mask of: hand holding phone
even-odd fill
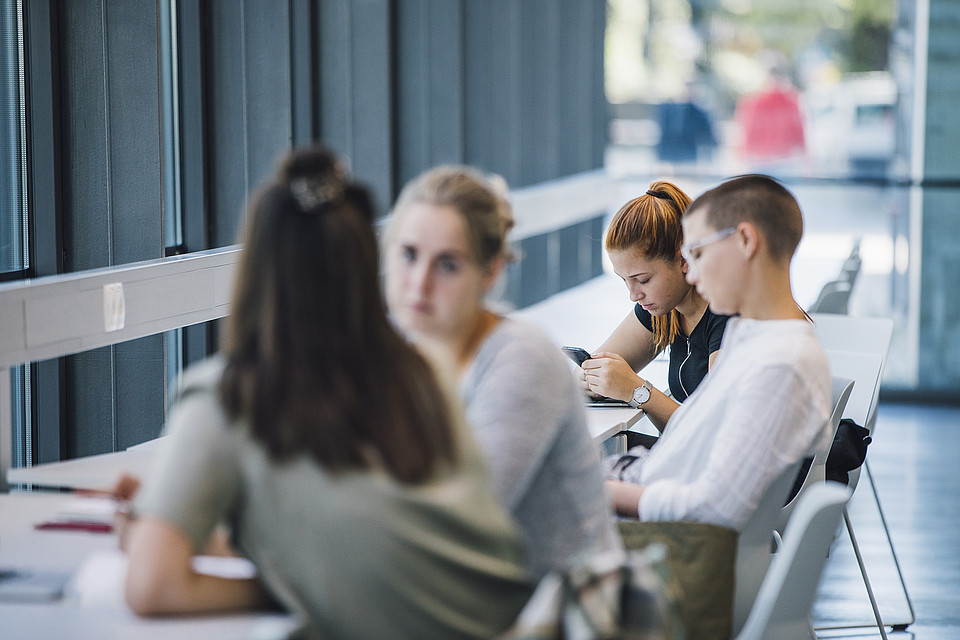
[[[581,366],[585,360],[590,359],[591,355],[584,348],[569,346],[564,346],[560,348],[565,354],[579,366]]]

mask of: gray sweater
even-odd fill
[[[518,523],[527,548],[528,568],[532,577],[538,579],[550,569],[565,567],[578,553],[618,549],[621,544],[611,519],[611,510],[603,488],[600,458],[587,429],[582,394],[577,387],[563,354],[540,330],[505,318],[483,342],[461,382],[461,395],[470,425],[488,460],[495,490]]]

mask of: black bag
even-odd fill
[[[872,441],[868,430],[849,419],[845,418],[840,421],[833,445],[830,450],[826,461],[825,472],[826,480],[834,481],[849,484],[849,472],[860,467],[864,462],[868,445]]]

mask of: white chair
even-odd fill
[[[825,481],[826,461],[830,451],[829,446],[826,450],[816,453],[809,467],[803,482],[795,496],[781,508],[779,524],[775,529],[779,532],[783,532],[787,522],[801,495],[811,486]],[[831,393],[833,409],[829,420],[831,436],[830,440],[831,445],[835,436],[841,419],[854,385],[854,380],[843,377],[833,376]]]
[[[750,612],[769,565],[773,539],[773,531],[778,522],[779,514],[796,479],[801,462],[796,462],[783,471],[767,490],[750,519],[740,533],[735,570],[735,589],[732,633],[736,634],[744,624]]]
[[[893,329],[893,320],[889,318],[849,316],[839,316],[832,314],[811,313],[816,335],[823,349],[878,353],[885,358],[891,341]]]
[[[860,256],[859,249],[860,241],[858,240],[852,249],[848,257],[842,265],[838,279],[848,281],[853,287],[862,265],[862,260]]]
[[[784,545],[772,560],[743,629],[736,636],[736,640],[808,640],[816,637],[810,625],[809,615],[829,549],[844,507],[852,492],[848,487],[832,482],[825,482],[812,487],[804,493],[792,515],[783,536]]]
[[[884,359],[879,353],[832,350],[826,350],[832,374],[855,379],[855,385],[842,415],[867,428],[872,434],[876,414]],[[871,480],[872,492],[909,611],[908,620],[886,624],[898,630],[904,629],[915,621],[915,615],[899,562],[876,489]],[[880,634],[885,638],[884,622],[880,613],[849,515],[845,510],[844,521],[855,555]],[[852,491],[856,489],[860,475],[860,468],[849,473],[849,485]],[[857,624],[842,624],[819,627],[820,629],[861,628],[869,625]],[[857,347],[857,342],[851,335],[850,346]],[[865,461],[863,469],[868,469]]]
[[[872,425],[869,419],[871,414],[875,413],[883,362],[881,356],[877,354],[842,350],[825,349],[832,376],[851,379],[856,382],[841,416],[851,419],[870,430]]]
[[[828,351],[839,351],[878,354],[882,359],[879,379],[882,379],[890,343],[892,339],[894,324],[892,319],[888,318],[860,317],[840,315],[811,313],[811,317],[814,323],[815,333],[822,347]],[[872,431],[875,420],[875,410],[862,425]]]
[[[848,303],[852,288],[851,282],[844,279],[827,282],[820,291],[817,299],[810,307],[810,313],[833,314],[847,314],[848,310]]]

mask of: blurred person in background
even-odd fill
[[[806,149],[803,118],[801,113],[799,93],[792,84],[783,62],[772,62],[765,85],[759,92],[742,96],[736,107],[735,120],[741,129],[742,137],[741,153],[744,161],[750,166],[761,166],[784,161],[795,161],[804,159]]]
[[[656,108],[661,135],[656,147],[658,157],[661,161],[679,163],[694,163],[701,159],[706,160],[716,146],[717,142],[709,115],[703,108],[694,102],[692,82],[686,82],[683,96],[679,100],[663,102]]]

